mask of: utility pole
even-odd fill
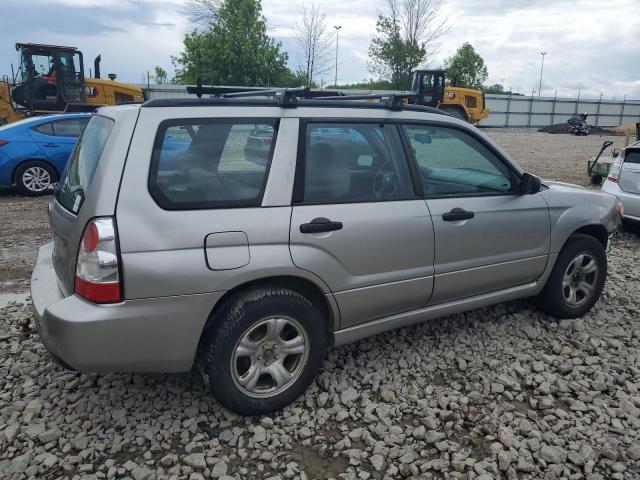
[[[339,36],[339,30],[343,27],[339,25],[333,27],[336,31],[336,38],[335,59],[335,74],[334,87],[336,87],[337,89],[338,70],[338,58]]]
[[[538,89],[539,97],[541,94],[542,78],[543,72],[545,55],[549,52],[539,52],[542,57],[541,69],[540,73],[539,90]]]

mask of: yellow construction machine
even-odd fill
[[[24,43],[16,43],[16,49],[20,54],[20,64],[17,74],[10,80],[6,75],[0,82],[0,124],[13,122],[29,116],[66,111],[89,111],[100,105],[114,105],[127,102],[144,102],[143,91],[140,87],[115,81],[115,74],[109,74],[110,81],[100,78],[100,55],[95,59],[94,66],[95,78],[85,78],[82,52],[74,47]]]
[[[429,106],[437,108],[471,123],[476,123],[489,116],[490,110],[486,108],[484,92],[475,89],[456,86],[446,85],[446,70],[417,70],[413,72],[412,85],[412,92],[415,93],[415,98],[410,98],[409,103]]]

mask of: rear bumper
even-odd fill
[[[75,295],[64,297],[58,287],[51,256],[53,244],[49,243],[40,248],[36,265],[31,277],[31,295],[41,340],[49,352],[66,366],[83,371],[100,372],[178,372],[191,370],[202,329],[214,305],[224,292],[131,300],[112,305],[97,305],[90,303]]]

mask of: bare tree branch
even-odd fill
[[[220,20],[218,13],[223,0],[185,0],[181,12],[189,21],[190,24],[196,28],[203,28],[205,29],[214,24],[218,23]]]
[[[332,49],[332,38],[328,29],[326,16],[321,12],[320,8],[312,4],[310,8],[303,6],[303,12],[302,20],[296,28],[295,35],[296,42],[300,50],[298,70],[305,76],[309,85],[320,76],[327,73],[331,69]]]
[[[386,0],[385,10],[378,12],[378,20],[376,26],[376,33],[372,38],[372,42],[369,49],[370,57],[368,64],[370,72],[379,77],[387,79],[399,88],[404,88],[408,87],[411,71],[436,53],[439,46],[438,41],[448,30],[448,18],[444,18],[440,15],[441,5],[441,0]]]

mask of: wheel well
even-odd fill
[[[49,166],[53,169],[55,177],[52,181],[58,181],[60,177],[58,170],[54,164],[47,160],[43,159],[28,159],[22,161],[15,166],[12,173],[12,181],[15,185],[17,179],[16,176],[17,171],[20,166],[28,162],[38,162],[43,163]]]
[[[597,224],[587,225],[580,228],[573,232],[573,234],[582,234],[587,235],[593,237],[599,241],[603,246],[606,250],[609,235],[607,229],[603,225]]]
[[[289,289],[295,291],[309,300],[315,305],[318,305],[323,310],[325,321],[325,329],[328,345],[333,344],[333,333],[334,317],[332,309],[325,295],[317,285],[305,278],[292,276],[274,276],[251,281],[240,285],[226,292],[215,305],[206,322],[202,334],[210,328],[217,312],[224,308],[229,301],[238,296],[246,292],[259,288],[272,288],[276,287]]]

